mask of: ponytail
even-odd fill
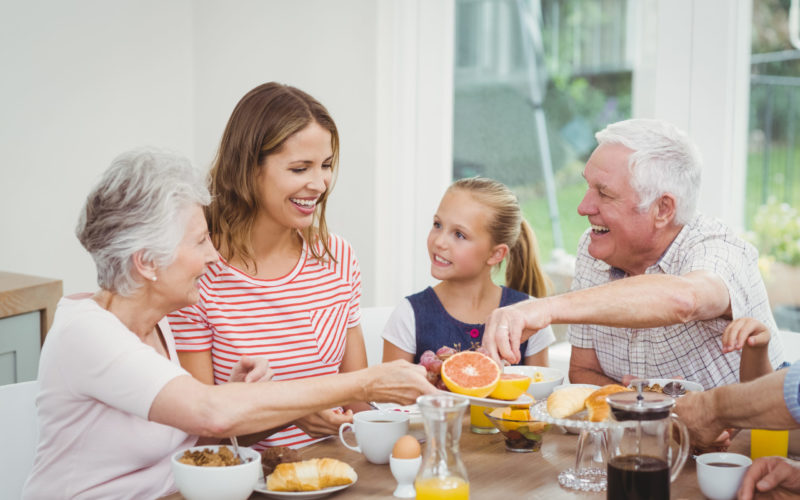
[[[552,286],[551,282],[541,268],[537,242],[534,232],[527,222],[523,219],[520,226],[520,233],[516,242],[510,248],[507,259],[505,280],[508,287],[535,297],[542,297],[547,296]]]

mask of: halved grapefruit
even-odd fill
[[[521,396],[527,389],[531,382],[531,377],[526,375],[509,373],[503,373],[496,388],[490,393],[489,397],[497,399],[508,400],[514,400]]]
[[[473,351],[464,351],[451,356],[443,362],[441,369],[441,377],[447,387],[451,392],[476,397],[486,397],[494,390],[500,381],[501,371],[499,366],[489,357],[481,353]]]

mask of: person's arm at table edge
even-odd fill
[[[800,427],[800,404],[798,404],[798,386],[800,382],[800,363],[795,363],[791,369],[778,371],[761,377],[751,382],[723,386],[703,392],[686,395],[676,402],[675,411],[690,430],[694,442],[703,445],[711,442],[724,428],[747,428],[788,429]]]

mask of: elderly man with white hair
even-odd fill
[[[722,334],[733,319],[752,316],[770,329],[769,359],[774,368],[783,362],[783,352],[757,264],[757,251],[723,224],[696,212],[701,163],[697,149],[683,132],[663,121],[635,119],[612,124],[595,135],[599,144],[587,162],[583,174],[589,186],[577,212],[587,217],[591,226],[580,240],[572,291],[564,294],[520,303],[494,311],[487,322],[484,346],[495,356],[516,362],[519,343],[552,323],[569,324],[569,340],[572,345],[569,376],[573,383],[609,384],[637,377],[679,377],[698,382],[706,388],[737,382],[741,353],[722,346]]]

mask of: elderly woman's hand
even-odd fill
[[[229,381],[232,382],[247,382],[245,383],[268,381],[273,377],[274,373],[269,367],[269,362],[266,358],[242,356],[233,367]]]
[[[426,370],[422,365],[415,365],[403,360],[397,360],[389,363],[384,363],[367,368],[365,380],[366,401],[393,402],[404,405],[415,403],[417,396],[427,394],[432,394],[439,391],[427,381]]]

